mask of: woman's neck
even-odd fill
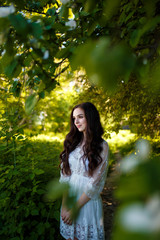
[[[81,144],[79,145],[84,146],[86,141],[86,137],[85,133],[83,133],[83,137],[81,141]]]

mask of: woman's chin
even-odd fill
[[[79,132],[83,132],[84,130],[80,128],[78,128]]]

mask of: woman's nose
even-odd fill
[[[78,119],[75,119],[75,120],[76,125],[79,121]]]

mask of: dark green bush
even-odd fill
[[[39,142],[33,142],[31,143],[26,143],[19,152],[16,152],[16,166],[7,164],[0,163],[0,239],[3,240],[43,240],[43,239],[47,240],[62,239],[59,234],[59,219],[60,199],[53,202],[47,202],[43,199],[46,192],[46,186],[49,181],[59,176],[58,163],[59,165],[58,157],[60,149],[58,142],[55,144],[47,142],[43,143]]]

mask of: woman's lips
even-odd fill
[[[82,125],[77,125],[77,128],[80,128],[81,126]]]

